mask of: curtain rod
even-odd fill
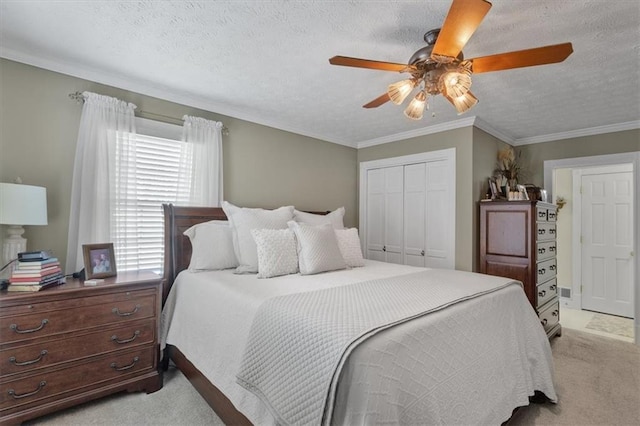
[[[152,120],[159,121],[171,124],[181,125],[185,122],[182,119],[165,115],[155,113],[142,110],[137,110],[139,111],[135,111],[135,116],[142,118],[147,118]],[[68,95],[70,99],[74,100],[79,103],[84,102],[84,97],[81,92],[77,91]],[[223,135],[229,135],[229,129],[223,125],[222,130]]]

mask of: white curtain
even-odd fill
[[[66,273],[76,272],[83,268],[83,260],[82,245],[113,242],[116,251],[120,248],[112,236],[112,231],[117,225],[117,209],[128,208],[129,200],[136,200],[135,186],[129,191],[127,187],[134,177],[129,172],[121,173],[117,168],[117,158],[135,161],[134,151],[136,136],[134,116],[135,105],[113,98],[89,92],[83,92],[84,101],[77,143],[73,175],[66,268]],[[117,201],[115,194],[118,188],[129,194],[126,201]]]
[[[186,148],[182,150],[180,169],[180,174],[177,199],[187,199],[189,204],[193,206],[200,206],[219,207],[223,199],[223,180],[222,123],[198,117],[184,115],[184,119],[182,139]]]

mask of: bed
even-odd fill
[[[166,345],[165,360],[169,356],[226,424],[316,423],[317,418],[295,416],[311,411],[297,406],[307,402],[307,395],[293,404],[294,417],[280,417],[282,410],[244,383],[241,370],[246,369],[249,342],[264,321],[260,315],[268,303],[294,296],[314,300],[322,294],[354,288],[363,284],[402,281],[427,274],[435,274],[437,281],[449,284],[484,281],[498,288],[468,299],[462,299],[372,333],[343,355],[328,394],[315,398],[322,402],[321,421],[333,424],[416,423],[445,424],[497,424],[505,422],[517,407],[527,405],[534,394],[541,394],[554,403],[557,399],[553,385],[553,366],[548,340],[519,284],[506,279],[452,271],[442,271],[369,261],[363,267],[306,276],[295,275],[259,280],[253,275],[234,275],[230,270],[193,273],[186,271],[191,254],[191,243],[182,233],[195,224],[215,220],[227,220],[222,208],[199,208],[164,205],[165,233],[165,260],[161,341]],[[303,373],[300,382],[274,382],[286,390],[290,388],[304,395],[312,386]],[[266,363],[259,357],[254,366]]]

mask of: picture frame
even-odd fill
[[[498,187],[495,179],[491,178],[489,178],[489,186],[491,195],[491,199],[498,199],[499,197]]]
[[[113,243],[103,243],[101,244],[86,244],[82,246],[83,250],[83,254],[85,271],[85,278],[88,279],[112,277],[117,275],[117,271],[113,245]]]
[[[525,200],[529,200],[529,196],[526,188],[524,185],[518,184],[517,187],[517,189],[520,195],[520,199]]]

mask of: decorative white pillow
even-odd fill
[[[290,221],[289,226],[294,232],[296,236],[298,253],[299,267],[301,275],[309,275],[332,270],[345,269],[346,265],[339,248],[335,231],[330,223],[314,226]]]
[[[287,229],[287,222],[293,219],[293,206],[280,207],[274,210],[268,210],[256,208],[241,208],[224,201],[222,207],[231,225],[233,238],[233,246],[239,265],[236,269],[236,273],[258,273],[258,261],[256,244],[251,234],[251,229]]]
[[[256,243],[257,248],[258,268],[258,278],[269,278],[283,275],[294,274],[298,272],[298,261],[296,239],[293,231],[289,229],[252,229],[251,233]]]
[[[362,252],[357,228],[351,228],[349,229],[336,229],[335,232],[339,248],[346,265],[350,267],[359,267],[364,266],[364,260]]]
[[[345,212],[345,207],[341,207],[325,215],[322,215],[304,212],[298,210],[294,210],[294,220],[299,223],[302,223],[312,225],[319,225],[323,224],[328,223],[332,224],[335,229],[344,229],[344,225],[343,220]]]
[[[212,270],[219,270],[237,267],[238,261],[235,255],[232,239],[232,231],[228,221],[214,221],[216,220],[197,224],[184,231],[183,235],[189,237],[192,247],[192,253],[188,270],[193,272],[197,271]]]

